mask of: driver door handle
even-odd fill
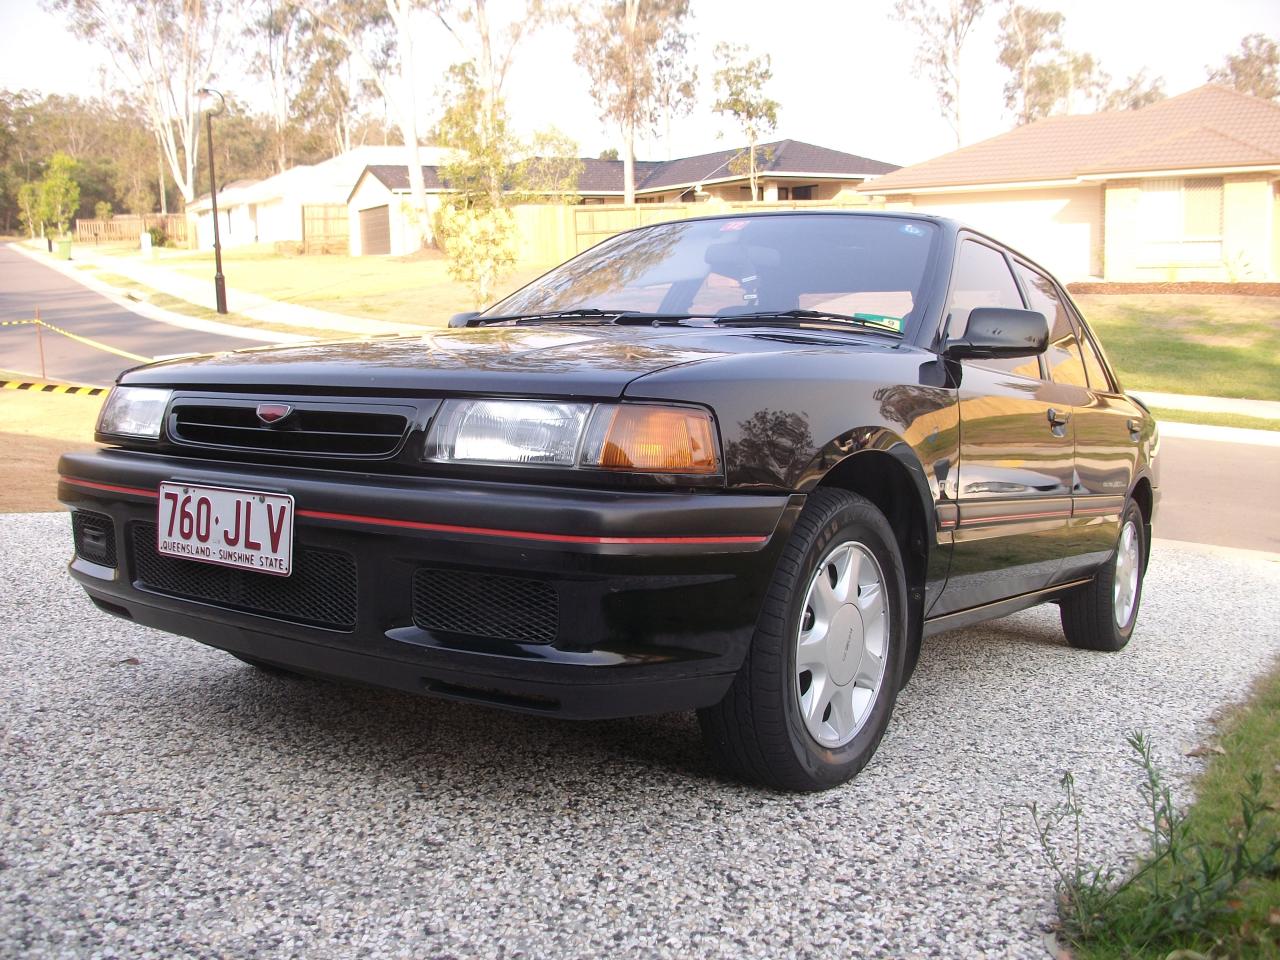
[[[1071,415],[1070,411],[1063,411],[1051,407],[1047,411],[1047,419],[1052,426],[1064,426],[1069,422]]]

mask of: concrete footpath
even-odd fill
[[[1242,415],[1259,418],[1280,420],[1280,401],[1253,400],[1176,394],[1142,390],[1129,391],[1148,405],[1170,409],[1209,413]]]
[[[155,264],[131,258],[116,257],[97,252],[91,247],[74,247],[73,262],[57,260],[24,244],[10,244],[13,248],[96,289],[106,285],[75,265],[89,265],[98,269],[125,277],[138,284],[210,310],[216,309],[212,278],[195,278]],[[336,335],[363,335],[396,333],[420,328],[385,321],[351,316],[274,300],[232,287],[227,287],[227,306],[230,311],[272,328],[331,331]],[[282,339],[293,339],[286,333]]]

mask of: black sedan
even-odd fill
[[[872,757],[926,636],[1045,602],[1057,602],[1068,642],[1092,650],[1119,651],[1135,627],[1158,493],[1156,422],[1121,386],[1093,333],[1059,283],[1036,263],[986,236],[944,219],[905,214],[805,212],[717,216],[648,226],[604,241],[479,314],[461,315],[433,334],[260,349],[150,364],[124,373],[103,407],[97,435],[108,449],[62,457],[59,496],[73,510],[74,575],[101,610],[219,647],[256,666],[336,676],[532,713],[593,719],[696,708],[710,749],[732,774],[781,789],[817,790],[847,781]]]

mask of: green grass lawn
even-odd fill
[[[1206,295],[1089,295],[1074,297],[1086,318],[1097,332],[1126,389],[1280,401],[1280,298]]]
[[[431,325],[443,324],[454,313],[478,308],[468,288],[449,277],[445,258],[431,250],[407,258],[279,255],[256,247],[224,251],[223,264],[227,285],[273,299],[357,317]],[[204,277],[213,274],[213,256],[208,252],[168,251],[155,262],[191,276]],[[495,301],[544,272],[550,267],[520,264],[501,279]]]

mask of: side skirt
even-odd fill
[[[1071,590],[1089,584],[1092,577],[1060,584],[1009,598],[927,619],[924,625],[924,635],[928,636],[998,618],[1043,603]]]

